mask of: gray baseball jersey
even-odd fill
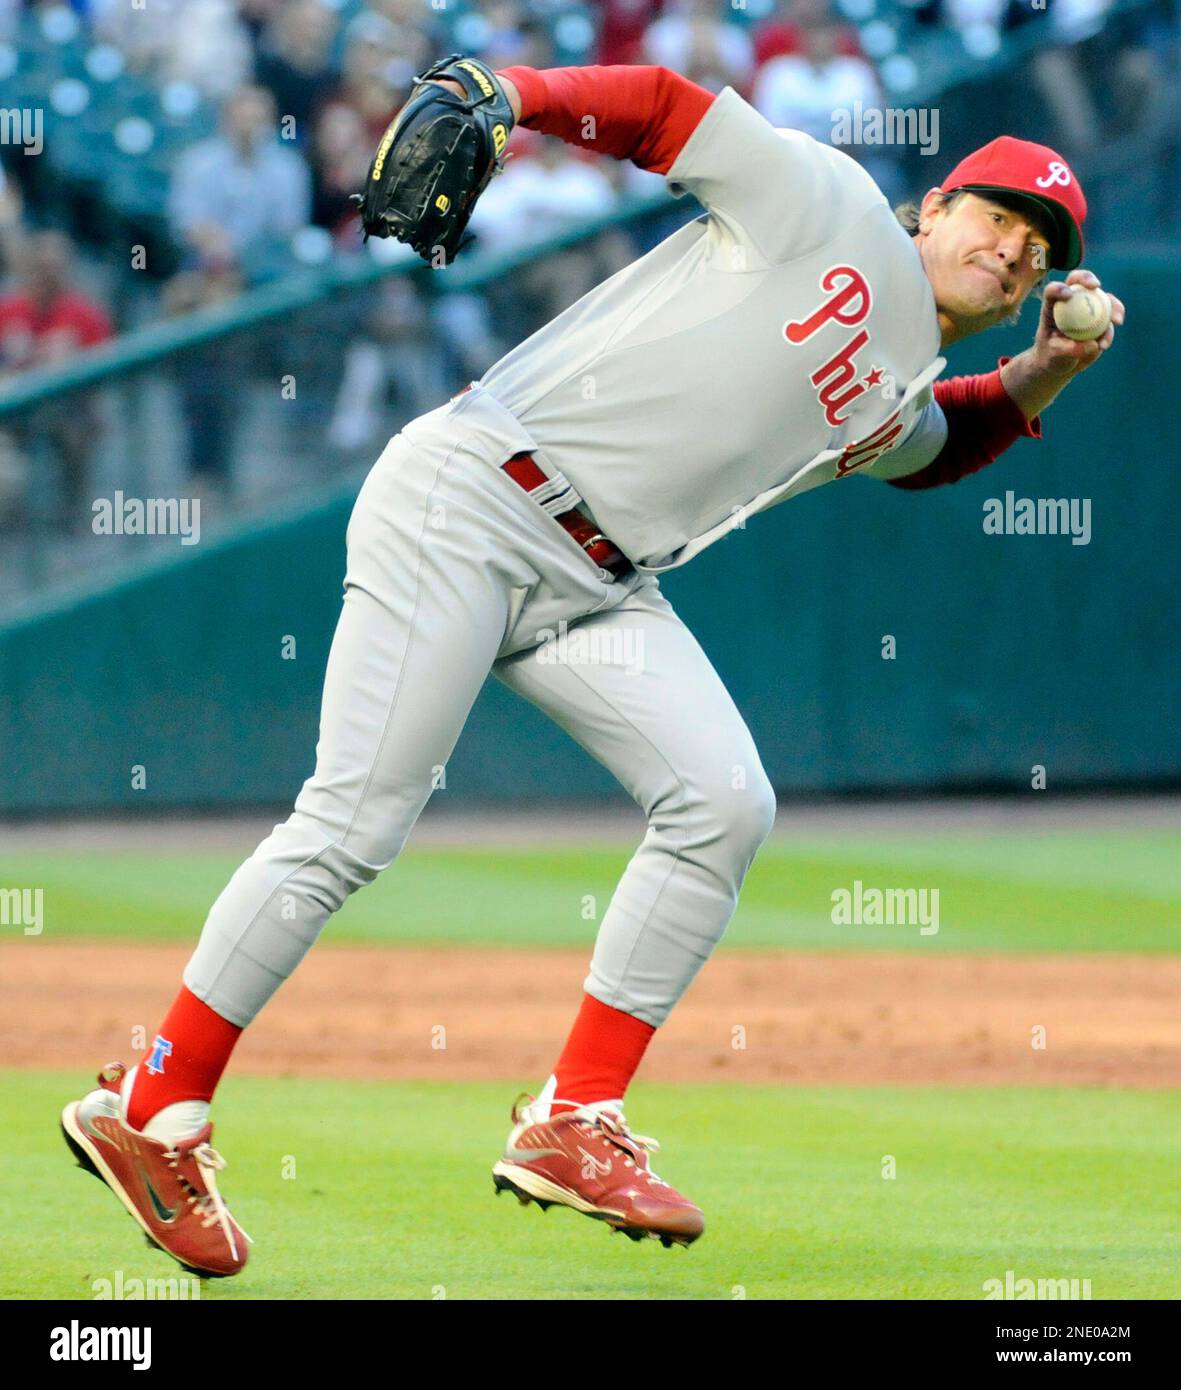
[[[673,193],[692,192],[709,211],[592,291],[496,363],[464,401],[465,413],[505,432],[504,449],[532,448],[544,471],[570,481],[607,535],[641,568],[656,571],[679,566],[756,511],[861,468],[888,477],[915,471],[936,456],[946,437],[946,422],[929,388],[944,366],[934,299],[916,248],[871,177],[852,158],[797,131],[777,131],[729,87],[712,104],[666,175]]]

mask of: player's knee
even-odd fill
[[[318,860],[322,870],[339,886],[341,901],[350,894],[372,882],[392,860],[392,856],[374,857],[375,846],[366,853],[358,853],[356,849],[339,844],[328,846]]]
[[[772,828],[776,810],[774,791],[761,767],[743,768],[736,765],[734,769],[712,779],[705,779],[654,809],[651,819],[658,826],[666,821],[678,840],[680,851],[699,854],[704,862],[725,863],[727,876],[732,872],[741,876]]]
[[[715,813],[720,817],[723,833],[733,852],[749,862],[769,835],[774,824],[776,812],[776,802],[774,790],[762,769],[758,768],[743,779],[743,785],[728,787],[715,795],[714,803]]]
[[[286,881],[293,891],[300,891],[335,912],[352,893],[372,882],[397,857],[405,838],[389,832],[377,834],[344,833],[298,810],[260,848],[271,858],[280,857],[293,865]]]

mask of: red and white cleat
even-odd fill
[[[94,1174],[109,1186],[152,1243],[176,1259],[187,1271],[205,1277],[223,1277],[238,1273],[246,1265],[249,1239],[231,1216],[217,1188],[216,1175],[226,1164],[210,1144],[212,1128],[208,1123],[188,1137],[169,1141],[157,1140],[127,1126],[120,1112],[120,1091],[127,1069],[120,1063],[112,1063],[99,1074],[99,1088],[65,1107],[61,1119],[63,1134],[80,1167]]]
[[[503,1156],[492,1168],[496,1192],[511,1190],[524,1205],[535,1201],[543,1210],[556,1203],[597,1219],[635,1239],[658,1238],[664,1246],[692,1244],[704,1231],[704,1216],[699,1208],[651,1171],[648,1155],[660,1147],[655,1140],[631,1133],[618,1109],[590,1105],[552,1115],[546,1105],[540,1118],[530,1106],[521,1107],[521,1097],[512,1109],[513,1126]]]

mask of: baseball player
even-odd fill
[[[233,1275],[247,1262],[247,1239],[217,1190],[222,1160],[210,1144],[209,1104],[238,1037],[312,946],[332,912],[397,858],[489,672],[545,712],[613,773],[647,814],[648,828],[603,917],[575,1023],[538,1098],[514,1107],[508,1144],[493,1170],[495,1185],[527,1201],[568,1206],[629,1235],[688,1245],[703,1232],[703,1212],[651,1169],[653,1142],[628,1129],[622,1099],[651,1039],[724,934],[749,864],[774,822],[774,795],[747,727],[708,659],[660,591],[659,578],[771,506],[855,473],[913,491],[953,482],[987,465],[1019,438],[1040,438],[1040,415],[1064,387],[1109,348],[1124,306],[1110,298],[1110,325],[1093,341],[1077,341],[1057,329],[1052,306],[1100,287],[1081,263],[1086,202],[1068,163],[1049,148],[1003,135],[969,156],[911,210],[895,212],[859,163],[798,131],[774,129],[730,87],[716,96],[660,66],[490,70],[458,55],[425,72],[377,151],[361,207],[367,233],[401,237],[439,266],[455,257],[477,195],[497,169],[514,122],[663,174],[674,194],[692,193],[707,210],[532,335],[449,402],[408,424],[387,446],[363,485],[350,521],[343,609],[327,665],[315,769],[287,818],[238,870],[212,907],[177,996],[138,1067],[107,1066],[96,1090],[65,1108],[62,1126],[78,1161],[106,1181],[153,1242],[202,1275]],[[1045,289],[1033,345],[987,374],[942,380],[945,347],[1012,318],[1054,266],[1070,273]],[[644,661],[566,660],[552,646],[555,633],[582,633],[599,654],[625,633]]]

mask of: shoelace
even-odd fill
[[[625,1166],[632,1167],[643,1174],[648,1182],[663,1186],[669,1185],[649,1167],[642,1168],[627,1150],[627,1143],[633,1144],[646,1153],[659,1152],[660,1143],[653,1137],[635,1133],[630,1130],[622,1113],[610,1110],[598,1110],[555,1098],[550,1105],[572,1105],[579,1113],[579,1121],[590,1133],[600,1129],[608,1139],[618,1138],[628,1142],[616,1146],[625,1151]]]
[[[602,1131],[607,1138],[617,1137],[629,1142],[647,1153],[659,1152],[661,1146],[654,1137],[633,1133],[629,1128],[622,1112],[606,1109],[599,1109],[579,1103],[556,1097],[548,1101],[552,1111],[553,1106],[566,1106],[578,1114],[578,1120],[591,1134],[597,1129]],[[649,1167],[641,1169],[624,1144],[616,1144],[625,1151],[625,1165],[643,1173],[647,1181],[663,1186],[670,1186]],[[526,1108],[535,1102],[535,1098],[527,1092],[518,1096],[513,1108],[514,1121],[525,1118],[522,1108],[522,1102],[526,1102]]]
[[[659,1152],[660,1143],[650,1136],[636,1134],[629,1129],[623,1117],[612,1112],[599,1112],[595,1122],[587,1127],[601,1129],[609,1136],[617,1136],[632,1143],[647,1153]],[[636,1160],[629,1155],[624,1160],[626,1166],[634,1167],[645,1176],[646,1180],[657,1185],[668,1186],[649,1166],[641,1169]]]
[[[187,1201],[202,1218],[202,1228],[207,1229],[219,1223],[235,1259],[238,1255],[233,1225],[226,1206],[218,1188],[215,1173],[226,1168],[226,1160],[206,1141],[189,1152],[202,1170],[207,1191],[201,1194],[179,1171],[180,1151],[175,1147],[167,1151],[165,1156],[188,1192]],[[247,1241],[253,1243],[248,1235],[241,1231]]]

